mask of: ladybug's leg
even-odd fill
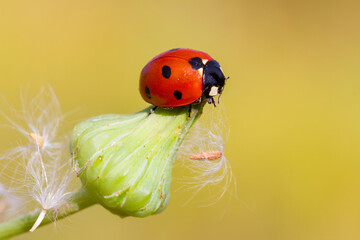
[[[196,104],[198,103],[201,103],[202,99],[202,97],[198,98],[196,101],[192,102]]]
[[[189,104],[188,115],[189,119],[191,116],[192,104]]]
[[[212,102],[214,106],[215,108],[216,106],[215,101],[213,97],[212,98]]]
[[[155,106],[155,107],[151,109],[148,115],[148,116],[153,113],[154,113],[154,112],[157,108],[157,106]]]
[[[209,97],[208,99],[207,97],[207,100],[209,104],[213,104],[215,108],[216,106],[216,105],[215,101],[213,97]]]

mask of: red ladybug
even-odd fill
[[[188,105],[200,100],[203,93],[209,103],[213,103],[215,106],[214,96],[222,93],[226,79],[218,62],[214,60],[211,56],[203,52],[182,48],[170,50],[159,55],[152,59],[142,70],[140,78],[140,93],[145,101],[159,107],[174,107]]]

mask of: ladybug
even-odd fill
[[[165,52],[155,57],[142,69],[140,77],[140,92],[143,99],[147,102],[159,107],[177,107],[191,104],[195,102],[200,102],[203,94],[209,103],[215,106],[214,96],[222,93],[226,79],[218,62],[214,60],[211,56],[203,52],[190,49],[180,48],[176,48]]]

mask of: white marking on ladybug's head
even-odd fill
[[[197,70],[202,78],[203,74],[203,68],[202,67]]]
[[[212,97],[217,95],[218,93],[218,87],[214,86],[212,86],[210,92],[209,91],[209,96],[213,96]]]
[[[203,64],[204,64],[205,66],[208,61],[208,59],[202,59]]]

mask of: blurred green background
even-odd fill
[[[231,130],[226,151],[236,177],[238,200],[228,194],[213,206],[202,208],[193,202],[184,206],[182,192],[174,192],[167,210],[160,214],[143,219],[129,218],[121,219],[96,205],[69,218],[57,222],[57,226],[49,225],[13,239],[252,239],[360,239],[360,233],[360,146],[360,1],[354,1],[174,1],[95,1],[91,0],[55,1],[0,0],[0,94],[16,107],[20,107],[19,94],[24,85],[30,92],[37,93],[41,87],[49,82],[56,92],[64,112],[77,111],[68,118],[70,125],[92,116],[108,113],[133,113],[147,106],[138,93],[138,80],[141,69],[152,57],[170,48],[183,47],[205,51],[219,61],[226,75],[231,76],[221,99],[227,110]],[[17,138],[11,130],[1,129],[0,141],[1,151],[13,146]],[[196,196],[196,200],[205,199],[210,192]],[[182,184],[174,182],[173,190]],[[7,108],[2,101],[0,108]]]

